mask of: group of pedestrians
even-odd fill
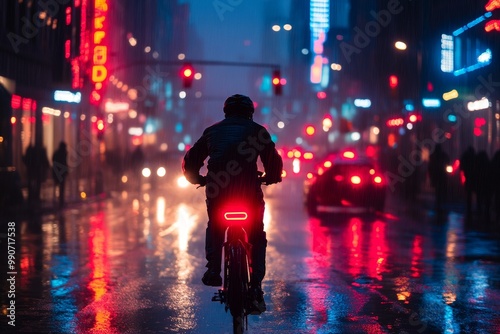
[[[489,221],[493,210],[497,222],[500,222],[500,150],[497,150],[491,159],[489,157],[486,151],[482,150],[477,152],[473,147],[468,147],[460,158],[460,168],[464,177],[464,186],[466,194],[466,212],[469,219],[475,211],[480,217]]]
[[[492,213],[494,215],[497,222],[500,222],[500,150],[497,150],[491,159],[485,150],[476,151],[471,145],[462,154],[459,161],[466,198],[466,212],[467,218],[471,218],[474,213],[486,221],[490,221]],[[448,190],[449,177],[446,168],[451,165],[451,160],[449,156],[442,148],[441,144],[437,144],[434,150],[429,156],[428,172],[431,185],[434,189],[435,193],[435,203],[437,212],[441,212],[445,203]]]
[[[28,200],[30,203],[34,203],[38,202],[40,198],[41,187],[51,174],[54,182],[54,192],[57,187],[59,195],[58,198],[60,208],[64,206],[65,198],[65,185],[68,174],[68,165],[67,161],[68,155],[67,144],[63,141],[61,141],[58,148],[54,153],[52,159],[52,167],[50,164],[46,149],[35,145],[29,145],[23,157],[23,161],[26,167],[27,174],[28,196]]]

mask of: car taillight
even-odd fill
[[[361,178],[358,176],[354,175],[353,177],[352,175],[350,179],[351,183],[356,184],[360,184],[361,182]]]
[[[344,180],[344,176],[343,176],[339,174],[334,176],[334,180],[338,182],[342,182]]]
[[[380,184],[382,183],[382,177],[378,176],[375,176],[373,180],[375,183]]]

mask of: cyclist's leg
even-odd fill
[[[256,215],[251,231],[249,234],[249,241],[252,245],[252,272],[250,286],[251,286],[252,300],[252,309],[250,310],[250,314],[258,315],[266,310],[266,305],[263,296],[264,295],[262,289],[261,284],[266,272],[266,250],[267,244],[266,233],[264,230],[263,218],[264,212],[264,203],[262,200],[262,204],[256,205],[254,211]]]
[[[264,213],[264,202],[256,204],[254,209],[255,217],[252,227],[249,233],[249,241],[252,245],[252,283],[256,283],[260,284],[264,277],[266,272],[266,250],[267,244],[266,233],[264,230],[264,225],[263,221]]]
[[[214,204],[207,201],[207,210],[209,218],[206,229],[205,250],[207,262],[206,266],[208,269],[202,280],[204,284],[209,285],[217,286],[221,285],[222,279],[220,275],[221,267],[222,246],[224,239],[224,227],[217,224],[217,220],[215,217],[216,208]]]

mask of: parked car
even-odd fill
[[[380,211],[384,209],[387,187],[387,183],[381,170],[373,160],[367,157],[361,156],[350,150],[328,155],[317,168],[316,172],[310,174],[304,183],[304,189],[305,203],[307,210],[310,215],[315,215],[323,211],[329,212],[333,208],[361,208]]]

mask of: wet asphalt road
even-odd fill
[[[384,213],[370,214],[354,213],[331,215],[322,219],[308,218],[303,209],[300,183],[289,181],[268,191],[265,224],[268,238],[267,275],[263,283],[268,310],[263,315],[249,317],[248,333],[500,333],[500,236],[489,229],[472,227],[464,222],[460,209],[452,208],[439,220],[426,208],[402,206],[397,198],[391,197]],[[204,239],[206,216],[202,189],[178,188],[174,182],[140,193],[128,192],[114,193],[112,198],[69,208],[34,219],[15,221],[15,268],[8,269],[7,233],[14,231],[2,226],[2,316],[0,333],[232,333],[231,320],[222,305],[210,300],[216,288],[204,287],[200,280],[204,270]]]

